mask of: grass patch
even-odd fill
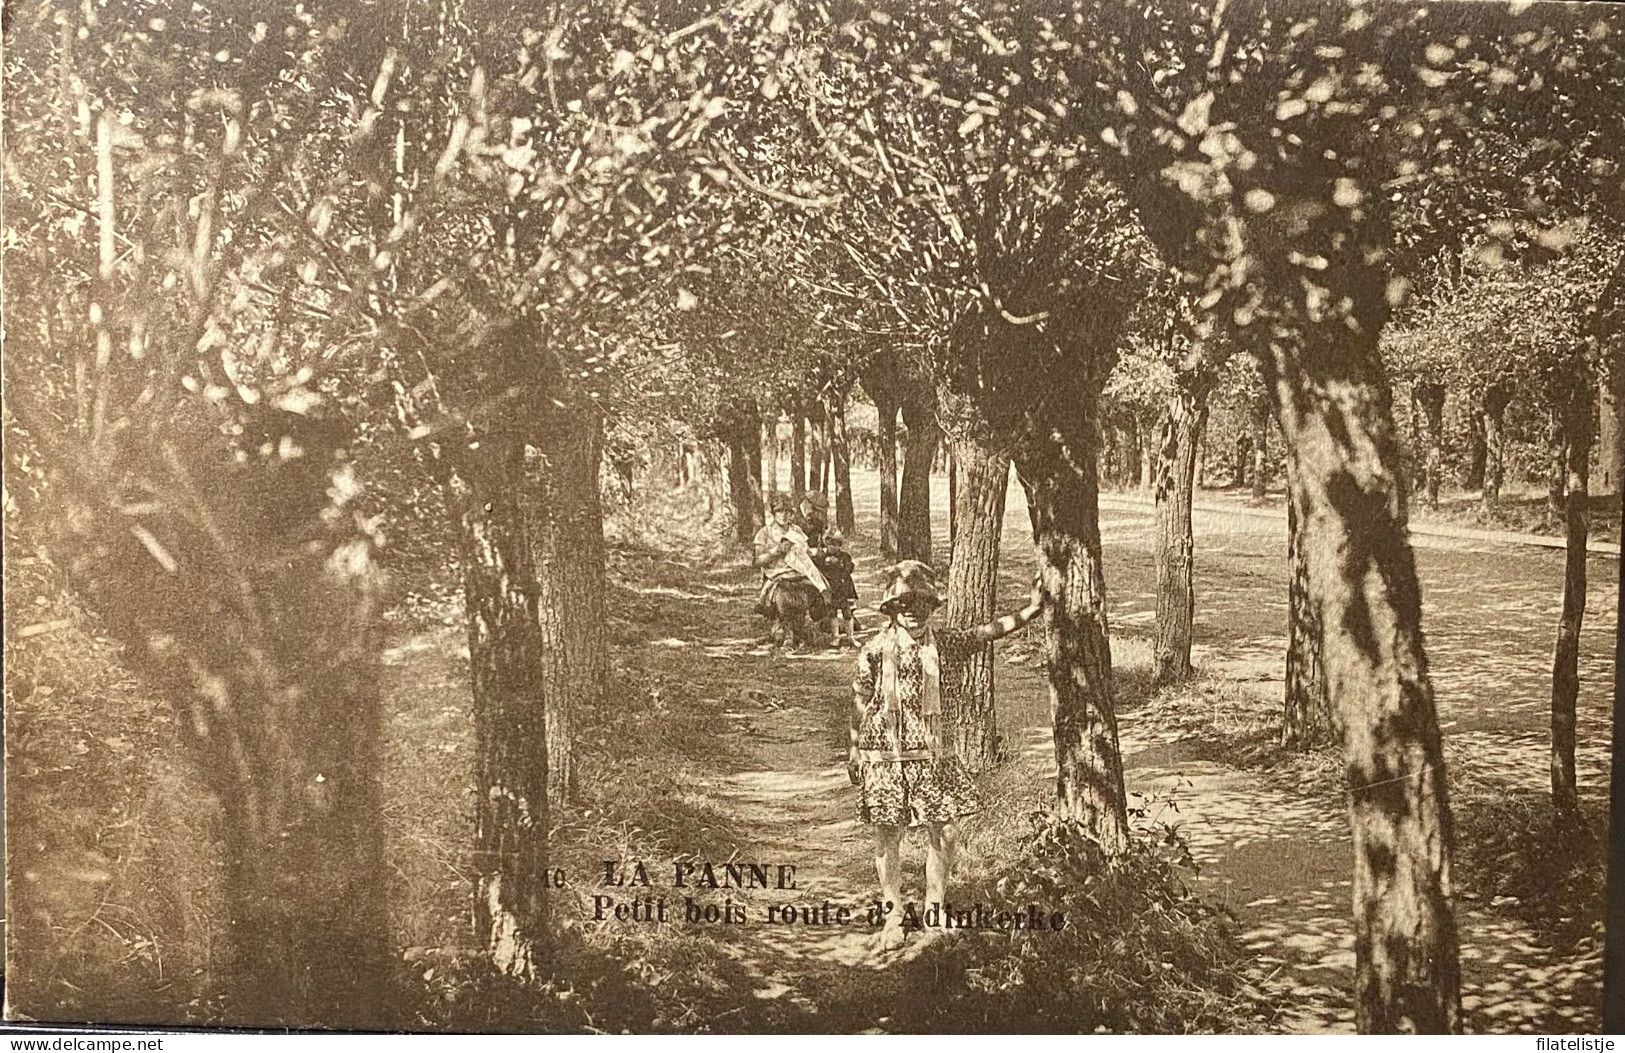
[[[1130,690],[1123,693],[1137,739],[1155,741],[1160,758],[1210,761],[1239,769],[1271,771],[1286,775],[1308,788],[1339,791],[1344,776],[1340,747],[1333,742],[1307,751],[1290,750],[1281,744],[1282,704],[1273,681],[1267,693],[1251,682],[1230,680],[1201,669],[1190,680],[1158,688],[1151,685],[1148,674],[1136,680],[1131,669],[1121,680]],[[1129,693],[1137,686],[1141,694]]]
[[[7,998],[14,1015],[37,1020],[199,1023],[211,1017],[210,992],[222,952],[211,918],[218,909],[218,860],[213,850],[216,815],[212,802],[186,770],[169,705],[147,693],[118,663],[118,645],[100,634],[99,622],[76,603],[50,563],[8,547],[5,594],[7,633],[5,664],[7,819]]]
[[[1010,933],[974,932],[942,936],[904,970],[895,1021],[901,1031],[1197,1033],[1262,1031],[1272,1011],[1246,978],[1247,958],[1234,940],[1229,916],[1193,893],[1187,883],[1190,856],[1176,834],[1136,838],[1119,856],[1108,858],[1078,824],[1038,812],[1022,821],[1008,811],[1029,802],[1014,794],[991,802],[965,877],[966,897],[998,911],[1021,912],[1031,904],[1065,916],[1063,928]]]
[[[668,863],[678,853],[725,855],[743,836],[732,816],[724,814],[697,788],[708,771],[730,764],[718,708],[705,704],[687,685],[659,676],[634,679],[623,673],[599,711],[579,713],[576,755],[580,785],[580,806],[556,829],[562,845],[599,852],[591,861],[600,873],[602,859],[658,859]]]
[[[1429,509],[1417,502],[1412,514],[1419,522],[1452,524],[1467,527],[1562,537],[1566,528],[1562,517],[1552,518],[1546,495],[1542,494],[1504,493],[1496,505],[1486,508],[1476,495],[1464,494],[1441,497],[1440,507]],[[1617,494],[1590,495],[1588,509],[1591,515],[1589,537],[1618,543],[1620,535],[1620,503]]]
[[[1454,870],[1461,893],[1509,910],[1562,950],[1579,949],[1584,940],[1599,946],[1606,904],[1608,818],[1605,801],[1583,802],[1577,815],[1560,816],[1547,793],[1486,787],[1458,787],[1453,788],[1456,845]]]
[[[1053,786],[1036,765],[1007,764],[981,778],[984,811],[965,825],[956,868],[954,899],[1015,911],[1034,903],[1067,916],[1063,930],[1028,933],[969,932],[937,938],[917,959],[901,966],[892,1028],[900,1031],[1012,1033],[1109,1032],[1152,1033],[1251,1032],[1267,1029],[1274,1013],[1248,980],[1249,955],[1235,940],[1231,916],[1192,891],[1196,867],[1181,836],[1160,819],[1159,803],[1138,798],[1131,810],[1132,844],[1119,858],[1108,859],[1078,825],[1052,816]],[[1135,661],[1137,648],[1149,659],[1149,644],[1113,640],[1118,679],[1119,693],[1136,706],[1149,694],[1149,670]]]

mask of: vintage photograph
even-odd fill
[[[1354,0],[4,0],[3,19],[5,1014],[8,1021],[465,1033],[1597,1033],[1601,1026],[1625,392],[1625,9],[1601,3]]]

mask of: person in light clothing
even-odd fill
[[[925,906],[944,902],[956,844],[956,820],[982,808],[977,787],[947,741],[943,713],[956,711],[960,665],[987,643],[1025,626],[1040,610],[1038,595],[1023,611],[971,628],[931,628],[929,618],[941,601],[930,566],[907,559],[894,567],[878,609],[891,620],[860,652],[854,686],[848,762],[849,777],[858,790],[858,819],[872,830],[876,868],[884,901],[893,905],[880,936],[880,948],[888,951],[903,945],[900,842],[908,827],[924,827],[928,835]]]
[[[807,535],[793,520],[794,507],[790,494],[774,493],[770,500],[771,519],[753,537],[754,564],[763,574],[763,583],[758,596],[757,609],[764,617],[773,617],[770,601],[772,590],[781,582],[806,579],[828,600],[829,585],[814,562],[809,549]]]

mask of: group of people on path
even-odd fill
[[[805,582],[818,592],[820,606],[811,612],[812,621],[819,622],[833,614],[835,629],[833,647],[846,643],[857,647],[855,611],[857,595],[853,577],[855,566],[851,556],[845,552],[843,534],[828,525],[828,498],[820,491],[810,491],[801,498],[799,509],[790,495],[776,492],[769,501],[770,518],[753,538],[755,564],[763,573],[763,583],[758,598],[757,611],[770,619],[774,613],[772,601],[774,589]]]
[[[905,942],[901,849],[905,831],[923,828],[927,840],[923,908],[944,904],[959,836],[959,822],[982,809],[978,787],[948,740],[948,720],[957,710],[964,666],[981,648],[1029,623],[1042,609],[1038,588],[1024,609],[971,628],[931,626],[930,619],[942,602],[933,568],[918,560],[904,560],[889,568],[878,610],[887,621],[860,649],[853,686],[847,770],[857,794],[857,819],[872,832],[874,861],[886,915],[878,941],[880,951],[898,950]],[[788,495],[774,494],[771,521],[755,536],[755,561],[765,577],[758,605],[768,615],[770,591],[797,574],[815,582],[802,568],[807,566],[823,579],[820,591],[835,611],[846,610],[847,635],[851,639],[856,598],[851,561],[839,532],[827,529],[827,501],[815,492],[804,498],[798,515]]]

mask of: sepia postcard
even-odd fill
[[[1625,10],[1613,4],[1391,0],[5,0],[3,11],[5,1010],[7,1025],[467,1033],[1581,1034],[1622,1026],[1603,1003],[1625,427]]]

